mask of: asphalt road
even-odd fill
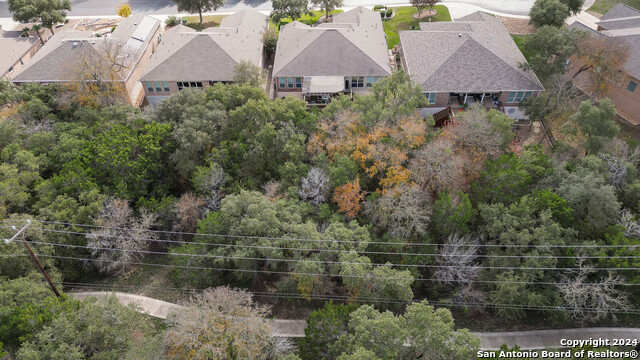
[[[445,5],[448,2],[452,3],[476,5],[485,9],[513,15],[527,15],[531,6],[535,0],[452,0],[454,1],[444,0]],[[124,0],[71,0],[72,4],[72,11],[67,15],[76,16],[96,16],[115,15],[115,10]],[[134,13],[157,14],[157,15],[178,14],[177,8],[171,0],[130,0],[128,1],[132,8]],[[235,11],[248,8],[260,11],[271,11],[271,2],[268,0],[227,0],[227,4],[219,11]],[[398,5],[407,4],[409,0],[344,0],[344,7],[367,6],[371,6],[380,4],[389,5]],[[0,18],[5,17],[11,17],[6,0],[0,0]]]
[[[611,340],[616,339],[640,339],[640,328],[581,328],[577,329],[542,330],[517,332],[498,332],[494,333],[482,332],[472,333],[481,339],[481,350],[497,350],[503,343],[510,346],[519,345],[522,350],[558,348],[564,348],[560,343],[560,339],[582,340],[603,338]],[[93,291],[95,292],[72,292],[67,294],[77,299],[92,297],[109,296],[113,293],[122,304],[127,305],[134,303],[138,305],[138,311],[146,313],[154,317],[165,319],[169,313],[182,307],[179,305],[139,295],[119,292]],[[272,321],[274,331],[272,335],[282,337],[305,337],[304,330],[306,326],[306,320],[281,320],[277,319]]]

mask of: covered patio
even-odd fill
[[[329,103],[332,97],[334,97],[338,94],[343,92],[345,88],[344,77],[340,76],[317,76],[313,77],[305,77],[303,83],[302,95],[309,106],[323,106]]]
[[[469,106],[475,103],[482,103],[484,107],[489,109],[494,108],[499,108],[500,105],[499,102],[500,93],[450,93],[449,104],[453,110],[457,110],[465,107],[465,103],[468,107]]]

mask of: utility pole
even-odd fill
[[[44,276],[48,282],[52,290],[58,298],[61,296],[55,285],[54,285],[49,276],[39,261],[26,240],[25,241],[24,233],[29,226],[31,225],[31,221],[27,219],[28,223],[18,231],[11,239],[4,241],[8,244],[15,240],[15,239],[19,237],[37,266],[40,271]],[[15,230],[15,226],[11,227]]]

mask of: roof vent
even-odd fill
[[[460,33],[458,35],[460,39],[462,37],[462,33]]]
[[[138,23],[134,22],[134,26],[137,26],[137,24]]]
[[[95,41],[90,42],[93,44],[91,45],[95,45]]]
[[[72,45],[73,47],[77,47],[78,46],[78,42],[74,42]]]

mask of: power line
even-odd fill
[[[206,243],[159,239],[138,238],[114,235],[105,235],[101,234],[99,237],[145,241],[152,242],[173,243],[196,246],[199,245],[219,247],[232,247],[276,250],[301,251],[339,253],[348,253],[355,251],[360,254],[386,255],[409,256],[421,256],[430,257],[434,256],[445,257],[464,257],[469,255],[463,254],[416,253],[396,252],[362,251],[358,250],[330,249],[316,249],[308,248],[286,247],[261,246],[253,245],[214,243]],[[500,255],[478,254],[472,256],[478,258],[525,258],[548,259],[576,259],[578,256],[532,255]],[[633,259],[638,258],[635,256],[579,256],[581,259]],[[49,232],[90,236],[90,233],[59,230],[43,228],[35,228],[32,230],[37,230]],[[436,248],[439,244],[432,244]],[[638,245],[631,245],[635,247]]]
[[[368,241],[361,244],[408,246],[464,246],[487,247],[494,247],[507,248],[511,247],[534,248],[627,248],[638,248],[640,245],[550,245],[499,244],[465,244],[461,245],[453,244],[431,244],[417,243],[395,242],[382,242]],[[265,240],[297,241],[306,242],[318,242],[347,243],[352,244],[360,242],[346,240],[328,239],[290,238],[243,235],[231,235],[204,233],[179,232],[175,231],[155,230],[144,230],[145,232],[169,234],[180,235],[186,235],[208,237]],[[82,227],[140,231],[140,229],[136,229],[120,227],[115,227],[73,223],[38,220],[31,221],[49,224],[75,226]],[[19,220],[13,220],[14,222]]]
[[[37,254],[38,256],[63,259],[86,261],[93,261],[111,263],[116,263],[136,265],[176,268],[202,270],[225,271],[235,272],[258,273],[289,275],[319,276],[328,277],[355,278],[378,279],[426,281],[448,283],[480,283],[503,284],[549,285],[563,285],[566,283],[550,282],[516,281],[482,280],[453,280],[441,281],[440,279],[430,278],[396,277],[368,275],[340,274],[308,273],[285,271],[250,269],[224,268],[214,267],[151,263],[116,261],[110,260],[75,257],[43,254]],[[640,286],[640,284],[632,284],[622,283],[617,286]]]
[[[436,301],[422,299],[428,301],[429,305],[451,306],[474,307],[481,307],[514,309],[538,311],[573,311],[577,310],[589,312],[600,312],[603,310],[596,308],[577,308],[558,306],[534,306],[514,304],[483,303],[479,302]],[[356,298],[345,295],[326,295],[312,294],[306,295],[295,293],[249,292],[254,296],[262,297],[289,298],[307,300],[329,300],[344,301],[392,303],[405,304],[413,302],[418,302],[423,300],[413,300],[407,301],[398,299],[378,298]],[[75,283],[62,283],[73,287],[98,288],[107,288],[127,290],[160,291],[197,292],[202,292],[203,289],[155,288],[150,288],[122,285],[110,285]],[[607,312],[626,314],[640,314],[640,311],[618,310],[612,310]]]
[[[30,243],[45,245],[74,248],[80,248],[92,250],[117,251],[125,252],[173,256],[194,257],[229,260],[246,260],[257,261],[307,263],[329,264],[336,265],[360,265],[383,266],[408,267],[415,268],[441,268],[448,269],[452,268],[461,269],[481,269],[504,270],[534,270],[557,271],[575,271],[579,269],[575,268],[543,267],[492,266],[468,266],[446,265],[414,264],[374,263],[322,260],[300,259],[286,259],[259,257],[248,257],[205,254],[171,253],[145,250],[114,248],[97,247],[68,244],[62,244],[34,241]],[[593,271],[615,271],[640,270],[637,268],[592,268]]]

